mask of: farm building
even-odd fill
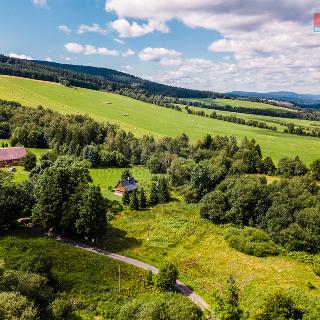
[[[25,148],[23,147],[12,147],[8,148],[0,148],[0,167],[8,167],[18,165],[20,160],[25,157],[27,153]]]
[[[134,178],[132,177],[125,179],[120,179],[115,187],[115,194],[119,196],[123,196],[124,191],[130,192],[135,190],[138,189],[138,186]]]

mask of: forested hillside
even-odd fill
[[[0,55],[0,74],[19,76],[29,78],[49,81],[96,90],[101,89],[113,92],[121,93],[126,90],[130,90],[130,95],[134,95],[138,96],[144,94],[148,96],[153,95],[158,95],[174,97],[201,98],[212,97],[216,94],[211,92],[174,87],[157,83],[142,79],[129,74],[110,69],[87,66],[54,63],[54,62],[23,60]]]

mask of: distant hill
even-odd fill
[[[266,99],[283,101],[292,103],[306,109],[320,109],[320,95],[308,94],[300,94],[293,92],[270,92],[264,93],[252,92],[232,91],[225,94],[229,96],[240,97],[254,97]]]
[[[92,89],[102,89],[113,92],[121,90],[130,90],[136,94],[157,95],[175,97],[200,98],[207,98],[216,96],[216,93],[208,91],[195,90],[165,85],[150,81],[122,72],[111,69],[97,67],[56,63],[52,62],[31,60],[33,61],[11,58],[0,54],[0,74],[11,75],[55,82],[59,82],[65,84]]]

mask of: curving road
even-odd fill
[[[151,270],[153,274],[157,274],[159,271],[159,269],[153,266],[135,259],[113,253],[103,249],[87,244],[83,243],[67,238],[56,233],[47,232],[40,227],[34,225],[28,221],[30,219],[19,219],[19,222],[21,222],[27,227],[31,228],[38,233],[44,235],[61,242],[66,243],[80,249],[85,250],[89,252],[99,254],[110,258],[116,260],[133,265],[139,268],[146,270]],[[209,310],[210,308],[208,304],[198,295],[188,287],[179,280],[177,280],[176,285],[177,289],[183,294],[190,298],[201,310]]]

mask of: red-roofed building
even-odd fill
[[[25,157],[27,153],[25,148],[23,147],[13,147],[9,148],[0,148],[0,167],[8,167],[18,165],[20,160]]]

